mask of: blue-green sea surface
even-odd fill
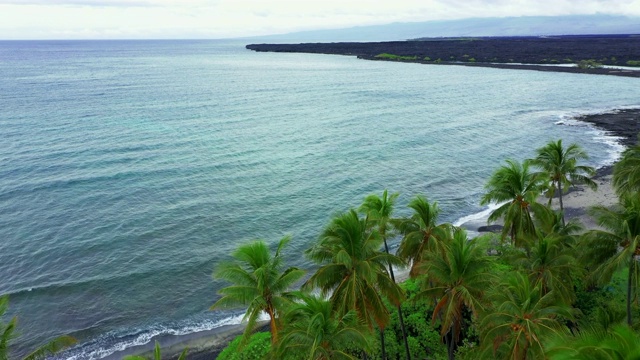
[[[274,245],[286,233],[294,237],[286,252],[289,264],[305,268],[312,266],[302,255],[334,214],[358,206],[366,195],[387,189],[401,193],[396,214],[406,216],[408,199],[420,193],[440,202],[442,222],[470,218],[485,209],[478,205],[487,178],[506,158],[522,159],[533,156],[534,150],[554,138],[581,144],[589,153],[595,167],[613,161],[621,148],[600,130],[571,120],[577,115],[639,105],[636,78],[363,61],[352,57],[322,55],[257,53],[245,50],[243,41],[70,41],[0,42],[0,293],[10,294],[10,314],[19,314],[19,335],[14,346],[19,355],[55,336],[69,334],[79,338],[79,345],[59,356],[66,359],[120,358],[123,350],[153,341],[154,336],[184,335],[239,321],[242,311],[208,311],[223,283],[211,279],[212,270],[240,244],[259,237]]]

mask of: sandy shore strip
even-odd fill
[[[585,229],[594,229],[599,228],[595,219],[588,215],[588,208],[595,206],[601,206],[610,207],[616,205],[619,201],[617,195],[612,186],[612,175],[608,175],[594,179],[599,188],[595,191],[585,186],[578,186],[563,196],[563,202],[566,220],[576,218],[584,225]],[[555,197],[552,206],[555,209],[559,209],[559,202]]]

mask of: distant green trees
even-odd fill
[[[380,59],[390,60],[403,61],[414,61],[418,59],[418,57],[416,56],[404,56],[386,53],[382,53],[375,56],[373,57]]]

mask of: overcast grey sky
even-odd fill
[[[223,38],[283,33],[304,30],[341,28],[350,26],[481,17],[494,17],[540,15],[602,14],[640,16],[640,0],[376,0],[144,0],[0,0],[0,39],[65,39],[144,38]]]

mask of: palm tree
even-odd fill
[[[160,360],[162,359],[161,355],[161,351],[160,344],[156,341],[155,343],[153,360]],[[124,360],[148,360],[148,358],[147,357],[135,355],[136,356],[126,356],[122,359]],[[177,360],[186,360],[186,355],[188,350],[189,349],[185,348],[178,358]]]
[[[578,145],[574,143],[570,145],[565,149],[562,145],[562,140],[555,141],[557,142],[552,141],[537,150],[537,157],[531,161],[533,165],[537,166],[543,170],[542,176],[547,178],[551,185],[549,189],[550,194],[549,199],[549,206],[554,194],[558,189],[559,197],[560,211],[563,212],[563,191],[568,190],[569,186],[580,184],[584,184],[596,191],[597,185],[591,178],[595,173],[595,168],[588,166],[578,165],[578,161],[588,159],[586,152]],[[563,224],[564,222],[564,216],[562,215]]]
[[[401,259],[411,263],[410,277],[415,278],[418,274],[418,269],[426,253],[430,251],[441,251],[443,243],[447,238],[451,230],[449,224],[437,225],[437,219],[440,211],[436,202],[430,203],[425,197],[417,196],[407,205],[415,211],[412,216],[406,219],[402,219],[395,222],[396,226],[404,236],[398,249],[397,254]]]
[[[34,360],[43,359],[50,355],[55,354],[73,345],[78,341],[74,338],[66,335],[54,339],[36,349],[24,358],[24,360]],[[13,317],[7,324],[0,323],[0,360],[8,360],[9,345],[14,336],[14,332],[17,324],[17,318]],[[0,318],[2,318],[8,309],[9,301],[8,295],[0,296]]]
[[[585,250],[582,256],[583,263],[591,265],[593,277],[600,283],[608,283],[616,270],[627,269],[627,323],[632,326],[632,315],[631,308],[632,300],[637,295],[640,267],[637,262],[640,254],[640,198],[636,195],[626,195],[621,200],[621,206],[613,210],[602,206],[598,206],[591,209],[590,214],[597,219],[598,223],[604,230],[592,230],[584,234],[581,248]]]
[[[351,345],[367,350],[370,348],[370,331],[359,322],[354,310],[341,315],[333,311],[333,306],[331,302],[319,296],[298,292],[297,297],[302,301],[293,305],[287,312],[285,316],[285,325],[282,335],[275,352],[276,358],[284,358],[286,353],[304,354],[304,358],[312,360],[339,359],[355,359],[343,350]]]
[[[562,238],[565,244],[573,244],[575,239],[575,235],[584,232],[584,228],[579,219],[575,218],[571,219],[567,222],[563,222],[563,217],[561,213],[550,208],[542,206],[544,207],[534,207],[534,225],[538,233],[538,237],[551,236]]]
[[[509,359],[534,359],[543,358],[544,350],[543,341],[545,337],[567,330],[560,318],[572,319],[571,308],[567,305],[555,303],[553,292],[543,293],[541,282],[535,283],[530,281],[528,277],[518,272],[511,274],[501,286],[496,289],[493,297],[494,303],[498,304],[495,309],[489,309],[481,320],[480,329],[482,329],[481,342],[485,355],[490,353],[494,358]]]
[[[581,331],[575,335],[567,334],[569,333],[562,334],[549,343],[548,349],[546,353],[546,358],[552,360],[571,359],[594,360],[627,359],[636,359],[640,358],[640,335],[628,326],[622,325],[617,325],[609,330],[598,328],[592,328],[585,331]]]
[[[575,299],[574,285],[573,280],[575,274],[580,272],[581,268],[577,266],[573,248],[566,244],[563,237],[551,235],[541,236],[532,248],[528,256],[521,254],[514,259],[514,263],[522,268],[533,284],[539,284],[543,295],[553,292],[557,301],[567,304],[572,304]]]
[[[437,318],[441,316],[441,335],[447,340],[449,359],[454,359],[455,345],[458,341],[463,324],[463,313],[466,308],[475,317],[483,307],[483,299],[486,290],[490,288],[491,282],[490,268],[491,262],[484,247],[475,240],[468,240],[466,230],[459,228],[455,228],[451,241],[443,246],[444,253],[428,252],[421,268],[428,278],[427,289],[420,293],[419,297],[435,297],[439,298],[432,315],[432,321],[435,322]]]
[[[386,266],[390,265],[401,266],[405,263],[397,257],[379,250],[383,241],[376,231],[371,229],[366,220],[359,217],[355,210],[351,210],[334,218],[314,246],[305,252],[309,258],[321,266],[305,283],[306,288],[318,287],[324,296],[329,295],[334,309],[340,316],[354,310],[360,320],[372,330],[375,323],[382,332],[391,319],[382,298],[387,298],[393,305],[398,306],[405,296],[402,289],[390,279]]]
[[[248,307],[243,320],[247,320],[247,326],[243,335],[243,342],[247,340],[250,334],[256,326],[259,316],[264,312],[269,315],[272,344],[276,342],[278,338],[279,325],[278,318],[284,306],[290,302],[291,295],[288,291],[293,284],[302,278],[304,271],[294,267],[282,271],[284,264],[281,252],[284,246],[290,241],[290,237],[285,237],[280,240],[275,255],[272,257],[266,244],[260,240],[240,246],[233,254],[236,261],[220,264],[214,273],[214,277],[235,284],[224,288],[218,292],[222,296],[210,309],[237,307]]]
[[[507,165],[502,166],[494,173],[485,187],[489,191],[481,198],[481,205],[486,205],[493,202],[503,204],[493,211],[488,220],[490,223],[502,218],[504,222],[504,226],[502,234],[503,239],[510,234],[513,245],[520,246],[527,245],[522,241],[535,233],[535,227],[532,219],[531,212],[542,206],[536,202],[540,192],[540,180],[534,174],[529,171],[529,162],[525,160],[522,164],[514,160],[507,160]]]
[[[613,174],[613,184],[618,194],[621,195],[640,192],[640,136],[639,139],[639,143],[633,147],[629,148],[624,151],[620,160],[614,165]]]
[[[391,224],[391,218],[395,201],[400,194],[396,193],[389,195],[385,189],[381,198],[376,195],[370,195],[365,198],[363,203],[360,207],[359,210],[367,215],[367,219],[376,225],[379,234],[383,241],[385,251],[388,255],[389,251],[387,239],[388,234],[387,230]],[[407,360],[411,359],[410,351],[401,306],[397,305],[400,327],[402,332]],[[393,267],[389,263],[388,267],[390,276],[393,282],[396,281],[394,276]],[[383,334],[381,331],[381,338],[383,338]],[[381,347],[384,349],[384,342]]]

